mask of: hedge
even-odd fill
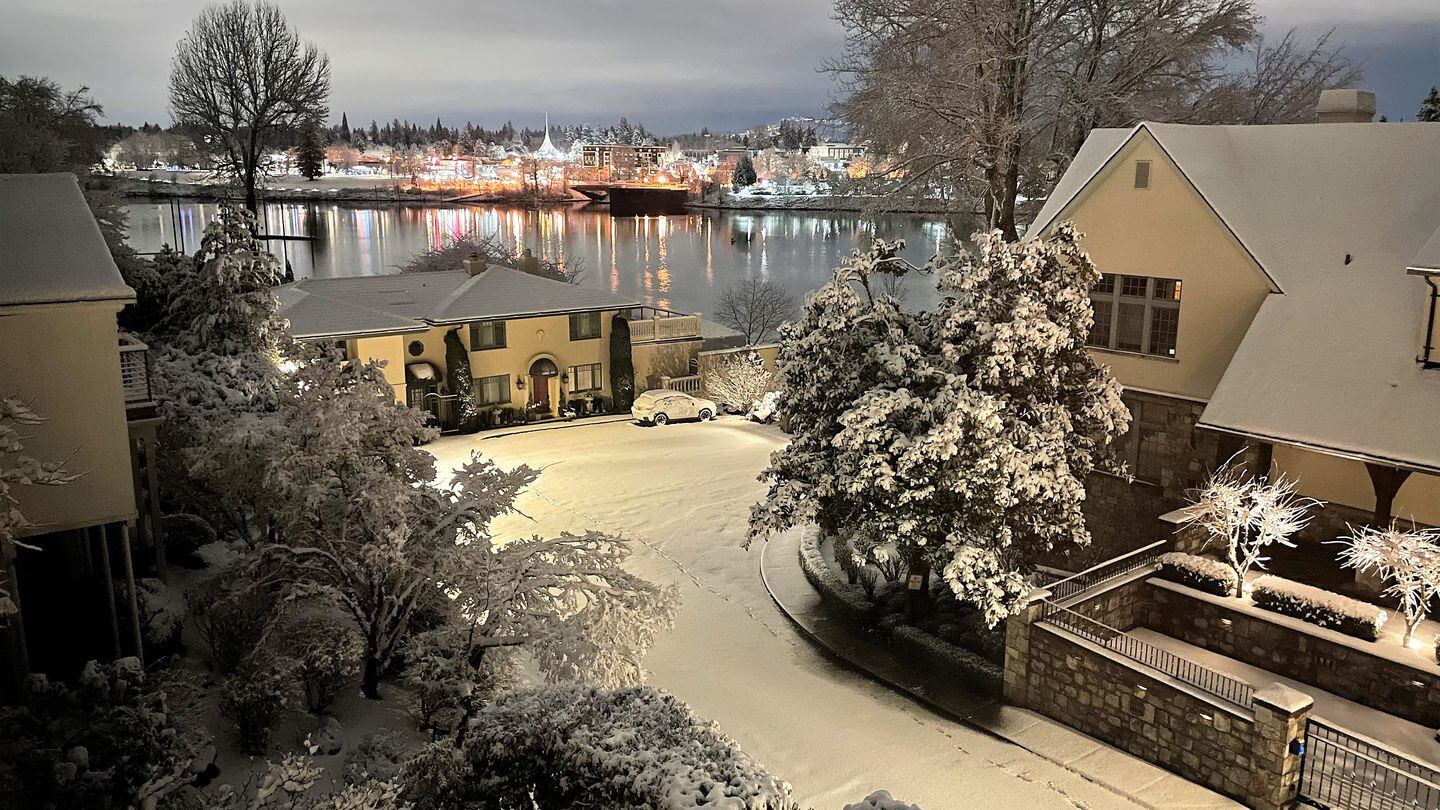
[[[985,694],[999,695],[1003,687],[1003,669],[972,651],[953,644],[915,627],[899,621],[881,621],[883,608],[866,598],[858,586],[852,586],[837,574],[824,557],[820,546],[819,531],[804,531],[800,544],[800,558],[802,569],[824,603],[840,612],[849,620],[879,630],[902,656],[922,664],[957,676],[963,683]]]
[[[1234,596],[1237,590],[1238,579],[1233,569],[1222,563],[1215,560],[1195,555],[1171,551],[1156,558],[1161,567],[1157,573],[1161,578],[1174,582],[1208,593],[1220,596]]]
[[[1376,641],[1388,615],[1384,610],[1368,603],[1271,575],[1265,575],[1254,581],[1251,594],[1253,603],[1258,607],[1292,617],[1368,641]]]

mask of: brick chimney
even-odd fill
[[[485,272],[487,268],[487,264],[483,258],[477,253],[471,253],[468,257],[463,260],[462,265],[469,276],[477,276]]]
[[[1373,91],[1359,89],[1330,89],[1321,91],[1317,108],[1318,123],[1362,123],[1371,122],[1376,110],[1376,98]]]

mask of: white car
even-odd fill
[[[632,406],[632,416],[639,422],[663,425],[673,420],[682,419],[697,419],[704,421],[712,419],[718,411],[717,405],[712,401],[685,393],[668,389],[653,389],[637,396]]]

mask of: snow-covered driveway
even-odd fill
[[[1121,797],[1021,748],[940,717],[820,655],[770,600],[759,575],[759,548],[741,549],[750,507],[764,492],[755,477],[785,437],[775,428],[726,417],[716,421],[646,428],[627,422],[584,424],[487,438],[483,435],[444,438],[428,446],[448,471],[475,449],[503,466],[525,463],[545,471],[517,505],[530,519],[512,516],[497,524],[498,536],[595,528],[621,534],[637,544],[633,569],[654,581],[679,583],[684,600],[674,630],[663,636],[647,660],[652,682],[688,702],[700,714],[713,720],[775,774],[792,782],[802,806],[834,810],[881,787],[928,810],[1001,808],[1134,807]]]

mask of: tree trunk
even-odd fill
[[[906,620],[913,621],[919,619],[928,613],[929,603],[929,588],[930,566],[928,560],[922,556],[916,556],[910,560],[909,569],[907,573],[906,592]]]
[[[381,675],[381,668],[375,656],[367,655],[365,659],[362,680],[362,694],[367,698],[374,700],[379,700],[378,687]]]

